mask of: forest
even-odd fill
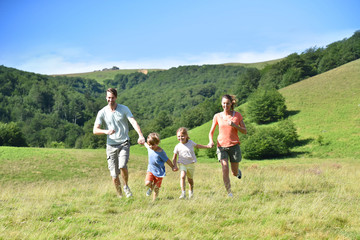
[[[225,65],[182,66],[160,71],[145,73],[118,74],[112,79],[105,80],[102,85],[94,80],[77,77],[55,76],[42,75],[23,71],[0,65],[0,145],[43,147],[90,148],[105,147],[105,136],[93,136],[92,130],[96,114],[102,107],[106,105],[105,92],[108,87],[116,87],[119,93],[117,102],[128,106],[139,123],[145,136],[152,131],[158,131],[163,138],[174,135],[177,128],[181,126],[192,128],[200,125],[212,119],[213,114],[221,110],[220,105],[220,98],[224,93],[237,95],[240,104],[245,102],[258,88],[279,89],[360,58],[360,31],[356,31],[351,37],[332,43],[325,47],[311,47],[300,54],[296,53],[291,54],[275,64],[268,65],[262,69]],[[133,145],[138,137],[133,129],[130,133]],[[10,141],[10,137],[16,135],[18,140],[14,139]]]

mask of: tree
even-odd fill
[[[15,122],[11,122],[9,123],[0,123],[0,146],[13,146],[22,147],[27,146],[25,139],[21,130]]]
[[[282,119],[285,115],[286,111],[285,98],[275,89],[268,89],[270,90],[263,89],[259,89],[249,97],[248,104],[248,114],[251,119],[258,124],[262,124],[269,123]]]

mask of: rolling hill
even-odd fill
[[[360,158],[360,152],[360,60],[357,60],[316,76],[291,85],[279,90],[281,94],[285,97],[288,110],[291,114],[290,118],[294,121],[299,135],[303,145],[294,149],[300,156],[317,157],[340,158]],[[212,121],[191,130],[189,134],[192,140],[200,144],[208,144],[208,134]],[[176,136],[163,139],[161,144],[167,153],[171,153],[177,142]],[[135,153],[146,153],[146,151],[141,151],[138,146],[132,148]]]

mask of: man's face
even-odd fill
[[[115,95],[109,92],[107,92],[106,99],[108,103],[108,105],[113,106],[116,104],[116,99]]]

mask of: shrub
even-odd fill
[[[210,158],[217,158],[217,153],[216,155],[217,148],[215,147],[211,148],[207,148],[206,151],[206,155]]]
[[[278,128],[270,127],[260,128],[252,135],[242,144],[243,154],[244,152],[244,158],[253,160],[256,159],[263,159],[279,157],[286,155],[290,153],[290,142],[287,142],[286,134],[284,130],[279,130]]]
[[[284,117],[286,112],[285,98],[275,89],[269,89],[271,90],[263,89],[259,89],[249,97],[248,104],[248,114],[251,119],[255,122],[259,124],[274,122]]]

